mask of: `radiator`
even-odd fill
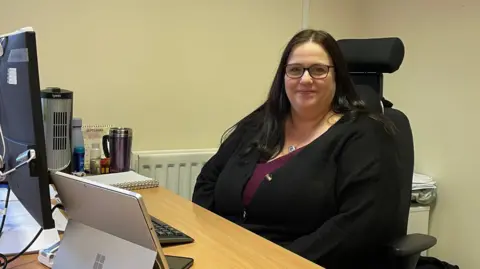
[[[183,150],[168,150],[146,151],[139,151],[133,152],[132,159],[132,169],[140,174],[157,180],[161,186],[166,188],[172,191],[186,199],[191,200],[196,179],[204,164],[216,153],[217,149],[187,149]]]

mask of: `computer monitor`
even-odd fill
[[[45,138],[41,102],[36,40],[36,33],[30,29],[25,29],[13,33],[0,36],[0,121],[5,145],[3,145],[0,137],[0,154],[3,154],[3,147],[5,147],[5,156],[3,156],[5,167],[4,172],[16,168],[15,170],[7,175],[8,184],[13,192],[26,209],[41,227],[45,229],[51,229],[55,227],[54,221],[52,217],[49,188],[50,180],[47,164]],[[36,156],[24,165],[20,164],[26,160],[20,157],[30,157],[32,148]]]

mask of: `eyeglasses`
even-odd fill
[[[306,68],[304,67],[300,64],[290,64],[286,66],[286,75],[291,78],[301,78],[307,69],[309,73],[312,78],[317,79],[323,79],[327,77],[329,72],[330,68],[333,68],[335,66],[320,64],[315,64],[310,66]]]

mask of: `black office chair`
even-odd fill
[[[387,247],[392,263],[391,269],[414,269],[422,252],[436,245],[436,238],[428,235],[418,234],[407,235],[407,229],[411,197],[414,166],[414,148],[412,131],[407,116],[399,110],[394,108],[392,103],[383,97],[383,73],[394,73],[400,66],[404,58],[405,50],[403,42],[398,38],[377,38],[373,39],[346,39],[337,41],[348,64],[349,71],[358,93],[365,102],[368,108],[374,111],[383,111],[384,115],[394,123],[396,128],[395,140],[398,148],[398,155],[402,168],[391,173],[401,173],[401,197],[398,210],[397,240]]]

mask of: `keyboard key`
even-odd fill
[[[190,243],[195,241],[190,237],[182,232],[167,224],[152,217],[152,221],[153,227],[161,244],[163,245],[165,244],[169,244]]]

